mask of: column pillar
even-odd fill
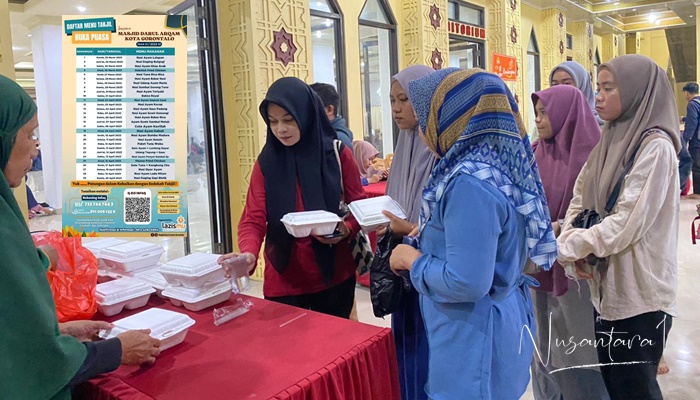
[[[607,34],[602,36],[602,51],[601,55],[603,63],[607,62],[620,55],[620,43],[619,34]]]
[[[259,114],[258,107],[270,85],[277,79],[287,76],[295,76],[309,83],[312,75],[311,28],[308,0],[265,1],[253,0],[229,0],[218,3],[219,44],[221,59],[221,72],[225,117],[232,219],[234,228],[238,224],[245,201],[253,165],[266,140],[266,125]],[[262,277],[264,270],[260,264],[255,277]],[[237,230],[234,229],[234,245],[237,249]]]
[[[8,0],[0,0],[0,75],[3,75],[11,79],[15,79],[15,72],[11,33],[9,5]]]
[[[24,23],[32,32],[32,50],[33,54],[40,137],[42,145],[42,159],[46,200],[52,207],[61,208],[62,202],[62,114],[61,107],[56,106],[62,104],[62,96],[61,39],[63,34],[60,17],[53,17],[37,16]]]
[[[501,54],[515,58],[518,66],[517,79],[515,82],[507,82],[517,101],[521,104],[528,100],[525,95],[523,71],[523,56],[522,47],[527,45],[530,33],[523,35],[521,31],[521,2],[517,0],[490,0],[487,5],[488,10],[487,17],[488,21],[487,25],[489,29],[487,47],[488,52],[487,59],[487,69],[491,70],[491,61],[493,58],[493,53]]]
[[[593,58],[594,54],[593,33],[593,25],[588,21],[578,21],[570,24],[570,26],[573,38],[573,48],[574,52],[572,60],[582,65],[589,73],[593,73]]]
[[[627,33],[625,36],[625,46],[626,50],[625,54],[641,54],[641,35],[638,31],[633,33]]]
[[[542,30],[542,38],[540,41],[540,53],[542,76],[542,88],[549,88],[549,76],[554,68],[566,60],[566,18],[564,9],[558,7],[546,9],[541,12]]]
[[[10,21],[9,5],[8,0],[0,0],[0,74],[14,80],[15,76],[14,58],[13,54]],[[14,190],[14,194],[26,221],[28,221],[28,210],[26,192],[24,188],[25,183],[23,179],[22,185],[16,190]]]
[[[406,0],[401,3],[401,20],[399,24],[403,44],[401,49],[403,62],[402,69],[408,66],[416,64],[423,64],[438,69],[448,65],[449,46],[447,0]]]

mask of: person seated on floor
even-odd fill
[[[0,182],[0,267],[0,316],[0,355],[0,397],[10,399],[71,399],[71,387],[101,374],[114,370],[121,364],[152,363],[160,352],[160,341],[149,336],[147,331],[127,331],[113,339],[95,342],[90,341],[100,330],[111,328],[111,324],[99,321],[74,321],[62,324],[58,322],[54,304],[46,273],[51,266],[50,247],[45,251],[36,248],[12,190],[20,186],[37,153],[34,129],[38,126],[36,105],[32,99],[18,84],[0,74]]]
[[[376,170],[372,165],[379,153],[371,143],[357,140],[353,142],[353,154],[359,170],[363,187],[371,183],[376,183],[387,179],[388,175],[388,170]]]

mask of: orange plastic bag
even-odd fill
[[[81,237],[62,237],[62,232],[51,231],[31,234],[36,246],[48,244],[53,246],[58,253],[59,257],[58,265],[53,265],[51,270],[46,273],[52,292],[59,322],[89,319],[97,312],[95,293],[97,283],[98,267],[97,259],[89,250],[83,247]]]

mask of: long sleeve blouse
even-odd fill
[[[652,140],[642,151],[624,182],[619,199],[611,215],[589,229],[573,229],[571,223],[583,209],[582,202],[583,183],[589,170],[586,164],[578,178],[562,232],[558,239],[559,261],[563,264],[582,259],[591,254],[601,258],[609,258],[607,270],[595,272],[594,279],[589,280],[592,302],[602,319],[611,321],[623,319],[654,311],[663,311],[675,317],[677,281],[677,256],[679,201],[680,197],[678,182],[678,161],[672,144],[664,138]]]
[[[312,246],[312,237],[294,239],[288,268],[280,275],[266,256],[265,259],[264,284],[263,291],[265,296],[270,297],[288,296],[320,292],[328,288],[321,275]],[[238,228],[238,243],[240,251],[251,253],[258,257],[267,231],[267,221],[265,179],[257,161],[253,169],[245,206]],[[346,146],[340,154],[345,199],[348,203],[367,197],[360,182],[359,172],[351,152]],[[355,272],[355,265],[347,238],[336,245],[335,272],[330,286],[334,286],[350,278]],[[360,231],[360,226],[351,214],[344,220],[351,232],[351,238]],[[310,211],[304,209],[299,182],[297,184],[295,212]]]
[[[527,284],[530,278],[522,275],[527,253],[525,233],[525,220],[498,189],[469,175],[460,175],[451,180],[420,236],[420,250],[423,254],[414,262],[410,275],[412,283],[420,294],[421,309],[425,322],[430,352],[427,389],[430,399],[518,399],[525,391],[528,384],[534,346],[527,332],[534,332],[534,313]]]

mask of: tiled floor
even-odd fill
[[[696,280],[700,280],[700,248],[692,245],[690,237],[690,223],[696,215],[695,206],[698,201],[682,200],[679,231],[678,302],[679,317],[674,320],[665,352],[665,358],[671,370],[669,374],[658,377],[666,400],[691,400],[700,399],[700,314],[695,308],[700,300],[700,291]],[[208,228],[207,223],[208,215],[206,202],[205,181],[199,177],[195,177],[200,187],[189,192],[190,200],[191,220],[202,225],[193,230],[192,251],[208,251],[207,232]],[[386,327],[390,327],[390,318],[378,319],[373,316],[368,289],[359,286],[356,290],[358,313],[361,322]],[[30,221],[30,230],[61,230],[60,215],[36,218]],[[184,255],[183,241],[179,239],[154,239],[166,248],[166,259],[176,258]],[[30,185],[37,190],[35,194],[39,202],[43,200],[42,186],[40,176],[35,176],[30,181]],[[250,295],[262,297],[262,283],[253,281],[251,285]],[[529,388],[521,400],[533,400],[530,388]],[[196,186],[191,183],[191,190]]]

